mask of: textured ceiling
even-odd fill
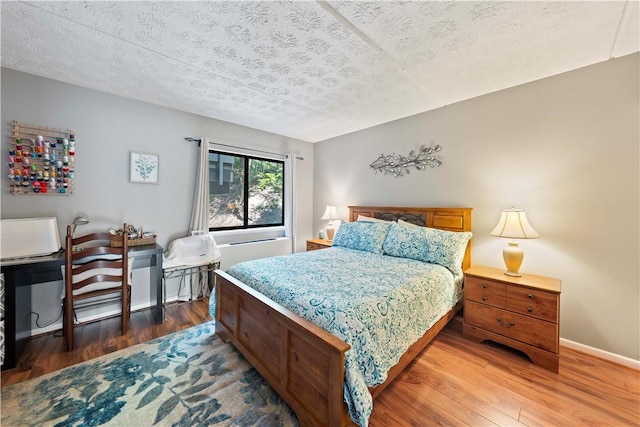
[[[571,2],[354,2],[330,1],[234,2],[17,2],[1,1],[1,63],[5,67],[312,142],[316,142],[459,101],[639,51],[639,1]]]

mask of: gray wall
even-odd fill
[[[169,241],[187,234],[192,206],[198,149],[197,144],[184,142],[184,137],[208,137],[215,142],[279,153],[295,153],[305,158],[297,166],[297,250],[305,250],[305,239],[312,237],[312,212],[313,144],[232,124],[64,83],[2,68],[2,150],[4,154],[1,169],[2,177],[6,177],[8,166],[6,160],[12,121],[76,130],[75,194],[67,196],[10,196],[8,178],[1,179],[1,219],[47,216],[57,216],[60,233],[64,235],[68,224],[80,213],[87,215],[91,222],[80,229],[84,232],[118,227],[125,222],[157,232],[158,243],[166,248]],[[159,181],[157,185],[129,183],[129,154],[131,150],[159,154]],[[34,294],[34,310],[41,310],[43,322],[51,317],[43,312],[51,308],[51,301],[60,291],[45,283]],[[135,270],[134,285],[138,274],[139,281],[146,282],[145,272]]]
[[[103,229],[127,222],[157,232],[159,244],[164,246],[176,236],[185,234],[188,229],[193,196],[198,144],[185,142],[184,137],[209,137],[212,141],[280,153],[293,152],[305,157],[303,167],[298,167],[298,199],[299,231],[301,235],[311,235],[310,211],[312,200],[313,158],[313,144],[232,124],[27,74],[2,67],[2,149],[6,153],[11,121],[75,130],[77,143],[75,192],[71,197],[49,196],[9,196],[8,191],[8,179],[2,179],[2,218],[13,218],[29,216],[57,216],[61,233],[79,212],[87,214],[92,222],[83,229]],[[129,183],[129,151],[137,151],[158,154],[160,158],[159,185]],[[2,161],[2,177],[6,176],[7,164]]]
[[[345,219],[347,205],[416,206],[453,206],[473,208],[473,263],[503,268],[502,249],[507,241],[488,235],[499,219],[501,209],[513,206],[525,209],[532,225],[541,235],[540,239],[519,241],[526,253],[521,271],[560,278],[564,284],[561,299],[561,338],[633,359],[640,360],[639,187],[639,54],[628,56],[455,104],[436,110],[315,144],[314,207],[314,232],[326,225],[320,218],[326,203],[339,206]],[[368,166],[380,153],[405,153],[431,143],[443,145],[444,167],[397,178],[372,173]]]

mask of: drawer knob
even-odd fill
[[[485,301],[487,300],[487,297],[486,296],[482,296],[482,300]]]
[[[486,289],[487,287],[487,285],[486,284],[482,284],[482,288]]]
[[[501,318],[497,318],[497,321],[500,325],[501,326],[505,328],[510,328],[516,325],[515,324],[514,322],[509,322],[505,323]]]
[[[532,307],[528,307],[527,310],[529,313],[533,312],[533,311]]]
[[[533,295],[532,294],[528,294],[527,297],[527,298],[532,299],[533,299]]]

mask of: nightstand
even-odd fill
[[[311,240],[307,240],[307,246],[306,250],[309,251],[323,249],[328,248],[332,246],[332,241],[327,240],[323,239],[309,239]]]
[[[527,274],[517,277],[504,275],[503,270],[480,266],[474,266],[465,271],[463,336],[479,342],[489,340],[503,344],[523,352],[536,364],[551,371],[558,372],[559,360],[559,315],[561,284],[559,279]]]

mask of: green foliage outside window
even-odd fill
[[[247,228],[265,226],[276,226],[284,224],[284,162],[239,155],[228,155],[223,153],[211,152],[210,157],[210,229],[215,230],[237,228]]]

